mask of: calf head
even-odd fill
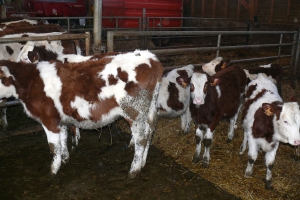
[[[210,62],[203,65],[202,67],[203,71],[207,73],[207,74],[211,76],[215,74],[217,72],[228,67],[230,65],[230,61],[228,60],[223,60],[223,58],[222,57],[218,57],[216,58]]]
[[[206,95],[206,90],[207,86],[206,84],[208,79],[207,78],[207,74],[202,71],[196,71],[198,72],[194,72],[191,78],[191,83],[190,87],[191,97],[194,104],[198,107],[203,104],[204,104]]]
[[[177,74],[180,75],[176,78],[176,82],[181,86],[184,88],[187,88],[190,84],[191,78],[193,71],[193,67],[194,69],[193,65],[188,65],[188,66],[181,68],[177,70]]]
[[[289,102],[282,104],[270,103],[272,104],[266,103],[262,103],[262,107],[266,115],[270,116],[274,116],[273,123],[274,121],[274,125],[275,137],[280,141],[286,143],[288,143],[295,146],[300,145],[300,114],[299,105],[295,102]]]

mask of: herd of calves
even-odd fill
[[[204,147],[202,165],[208,168],[210,159],[210,150],[215,130],[220,120],[227,118],[231,121],[228,136],[228,143],[233,139],[235,126],[240,111],[241,112],[244,135],[244,139],[240,149],[240,154],[244,153],[248,144],[248,163],[245,173],[245,178],[252,175],[253,165],[258,155],[259,149],[265,152],[265,164],[267,169],[265,186],[267,190],[272,188],[272,168],[274,164],[276,152],[279,146],[279,142],[288,143],[295,146],[300,144],[300,112],[298,103],[294,101],[284,102],[276,84],[281,78],[282,70],[280,66],[272,64],[255,67],[245,70],[233,65],[219,57],[203,65],[201,69],[196,69],[191,65],[175,69],[163,75],[163,68],[156,56],[148,51],[137,50],[133,52],[97,57],[65,56],[63,60],[55,62],[21,63],[6,61],[0,61],[0,98],[14,97],[20,99],[26,114],[41,123],[46,133],[53,159],[51,166],[51,173],[56,174],[62,163],[67,163],[69,156],[67,145],[67,125],[73,124],[72,142],[75,148],[80,137],[79,128],[92,129],[105,126],[121,116],[129,123],[132,133],[131,143],[135,148],[134,156],[129,173],[129,177],[134,178],[145,165],[148,151],[158,117],[181,117],[181,128],[184,133],[188,133],[190,129],[190,124],[193,120],[196,127],[196,146],[193,162],[199,162],[202,142]]]

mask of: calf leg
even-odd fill
[[[59,169],[61,165],[61,149],[60,136],[59,132],[57,133],[55,133],[49,130],[43,125],[43,127],[46,133],[48,142],[50,148],[50,152],[53,156],[53,158],[51,166],[51,172],[52,174],[56,174]]]
[[[211,132],[210,128],[207,128],[206,134],[205,134],[203,142],[205,148],[204,150],[203,161],[202,166],[207,168],[208,166],[209,168],[210,154],[210,149],[212,142],[213,136],[213,132]]]
[[[182,115],[181,116],[181,130],[184,131],[182,132],[186,134],[190,132],[190,124],[192,119],[191,116],[190,109],[189,111],[189,106],[188,106],[184,114]]]
[[[59,136],[60,135],[61,154],[62,161],[65,165],[69,160],[69,154],[67,146],[67,128],[66,126],[62,126],[61,129]]]
[[[268,152],[266,152],[265,157],[265,162],[267,170],[266,169],[266,174],[265,187],[267,190],[271,190],[273,189],[272,182],[272,169],[274,165],[275,158],[277,149],[278,149],[279,143],[276,143],[275,147],[270,151]]]
[[[80,140],[80,133],[79,128],[76,127],[72,125],[71,127],[70,125],[70,129],[72,137],[72,151],[74,151],[76,146],[78,145],[78,141]]]
[[[148,141],[148,136],[145,135],[145,131],[143,126],[146,125],[142,122],[140,122],[134,121],[131,127],[132,135],[132,139],[130,140],[134,141],[134,147],[135,153],[134,151],[134,156],[129,173],[129,178],[135,178],[137,174],[141,171],[143,159],[144,152]]]
[[[228,135],[227,143],[231,142],[233,138],[234,134],[234,130],[236,127],[236,123],[238,116],[240,110],[242,106],[242,104],[241,104],[238,109],[236,114],[230,119],[230,129]]]
[[[7,109],[7,107],[3,107],[1,108],[0,109],[0,124],[2,124],[3,129],[6,130],[7,126],[8,126],[6,113]],[[3,100],[0,100],[0,104],[1,102]]]
[[[203,131],[198,127],[196,130],[195,140],[196,142],[196,147],[192,162],[197,163],[200,161],[201,145],[201,143],[203,139]]]
[[[245,152],[247,143],[247,135],[245,130],[244,132],[244,136],[242,145],[240,146],[240,150],[239,154],[241,155]]]
[[[243,175],[247,178],[251,177],[253,172],[253,166],[255,161],[256,161],[258,153],[258,148],[256,143],[253,138],[248,137],[248,143],[249,147],[248,154],[248,160],[247,169],[246,167],[245,175]]]

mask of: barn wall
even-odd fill
[[[239,19],[243,20],[256,21],[260,23],[281,24],[300,25],[300,0],[263,0],[265,1],[257,0],[189,0],[187,4],[185,4],[184,9],[184,15],[193,17],[214,18],[228,18]],[[253,2],[253,16],[252,18],[250,12],[249,8],[247,9],[241,2],[239,8],[239,1],[242,2],[243,1],[250,5],[250,2]]]

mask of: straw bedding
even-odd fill
[[[244,178],[244,172],[246,168],[248,159],[247,150],[243,155],[239,155],[239,149],[243,139],[243,131],[240,116],[239,118],[232,143],[226,143],[229,126],[229,122],[222,121],[216,129],[211,149],[211,159],[209,168],[203,168],[200,162],[196,164],[192,163],[192,160],[195,149],[195,143],[194,139],[195,133],[195,128],[193,123],[189,134],[184,135],[180,133],[180,118],[170,119],[161,118],[158,123],[156,131],[153,137],[153,145],[164,151],[165,155],[173,157],[178,163],[203,177],[213,183],[217,186],[243,199],[300,199],[300,162],[297,158],[298,148],[284,144],[280,144],[275,161],[275,165],[272,171],[273,175],[273,182],[274,190],[269,191],[264,188],[264,181],[266,173],[266,168],[264,164],[264,152],[259,153],[258,158],[254,165],[252,178]],[[206,62],[215,57],[215,54],[206,54],[202,53],[191,56],[177,56],[173,58],[161,58],[165,66],[178,65],[192,63],[199,63]],[[290,85],[290,81],[282,81],[282,94],[284,101],[288,101],[289,97],[293,94],[298,100],[300,104],[300,89],[298,83],[294,89]],[[124,130],[130,133],[129,127],[124,120],[120,120],[116,123]],[[234,59],[238,53],[222,54],[223,58]],[[289,59],[280,61],[280,65],[289,65]],[[248,62],[244,67],[251,66]],[[202,146],[201,157],[203,154],[203,144]],[[256,67],[257,63],[252,65]],[[285,73],[289,73],[287,70]]]

